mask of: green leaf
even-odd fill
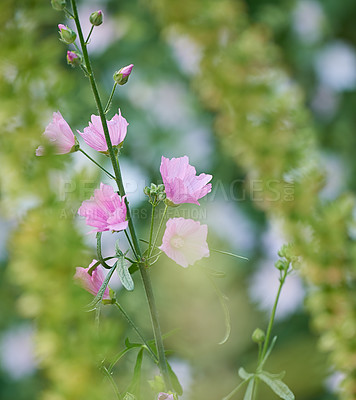
[[[143,357],[143,353],[144,349],[141,349],[138,354],[137,357],[134,369],[134,372],[132,380],[128,390],[133,393],[139,397],[140,391],[141,370]]]
[[[122,284],[128,291],[132,291],[134,288],[134,284],[123,254],[121,253],[122,254],[118,259],[116,263],[117,263],[117,270],[120,280]]]
[[[180,397],[183,393],[183,389],[177,377],[169,363],[167,361],[168,370],[173,388],[177,393]]]
[[[254,385],[254,381],[252,378],[249,382],[248,386],[245,393],[244,398],[243,400],[252,400],[253,391]]]
[[[117,256],[121,257],[123,254],[120,248],[119,243],[119,238],[115,243],[115,252]]]
[[[286,372],[285,371],[279,372],[281,373],[274,374],[264,371],[261,372],[263,373],[271,379],[277,379],[282,380],[285,376]]]
[[[91,303],[89,303],[88,307],[90,308],[90,312],[91,311],[97,308],[98,304],[101,302],[105,291],[111,278],[114,271],[116,269],[117,263],[115,263],[111,268],[107,274],[97,294]]]
[[[241,379],[246,380],[252,379],[251,378],[255,375],[250,373],[249,373],[245,371],[245,369],[241,367],[240,369],[239,367],[238,374],[241,378]]]
[[[130,341],[127,337],[125,340],[125,346],[128,348],[143,347],[143,344],[141,343],[130,342]]]
[[[267,385],[281,398],[285,400],[294,400],[295,398],[294,394],[292,392],[285,383],[280,380],[281,379],[271,378],[271,374],[265,373],[266,372],[262,372],[257,376]]]
[[[131,393],[127,392],[124,397],[123,400],[136,400],[136,396],[135,396]]]

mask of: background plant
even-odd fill
[[[236,13],[236,3],[222,2],[216,10],[213,5],[194,2],[188,7],[162,4],[151,14],[134,2],[117,5],[109,2],[108,7],[115,13],[126,38],[119,43],[114,42],[95,59],[100,60],[102,77],[110,94],[112,67],[120,54],[120,65],[132,61],[138,68],[146,85],[140,85],[140,96],[123,99],[130,121],[137,120],[133,127],[143,140],[127,143],[127,152],[136,145],[150,150],[142,160],[133,155],[136,164],[153,180],[158,166],[151,166],[152,152],[162,153],[162,146],[176,147],[188,130],[192,141],[192,129],[157,118],[156,114],[146,114],[143,93],[149,96],[149,82],[154,84],[154,93],[165,94],[162,81],[176,82],[177,95],[189,102],[194,117],[190,127],[208,128],[216,110],[230,110],[222,100],[233,97],[230,103],[238,106],[238,113],[231,112],[233,119],[219,117],[216,127],[222,134],[208,140],[217,144],[210,158],[216,166],[212,171],[228,189],[231,181],[245,178],[244,170],[236,168],[227,153],[233,146],[222,147],[218,143],[238,143],[236,160],[247,168],[250,177],[254,170],[263,177],[277,176],[290,167],[313,141],[308,122],[296,124],[295,132],[276,136],[275,123],[283,116],[304,119],[303,102],[290,105],[291,96],[279,103],[277,94],[272,89],[274,80],[260,83],[254,90],[244,84],[257,61],[257,71],[275,71],[277,46],[270,47],[264,26],[272,26],[278,46],[283,50],[279,60],[290,68],[312,98],[317,81],[310,60],[331,39],[338,38],[353,44],[355,40],[352,28],[353,4],[346,2],[338,5],[324,2],[322,6],[327,28],[318,42],[310,46],[299,40],[291,28],[292,12],[277,4],[266,12],[263,2],[247,4],[249,17],[263,25],[251,28],[242,9]],[[58,15],[36,2],[15,2],[8,1],[3,15],[1,78],[2,108],[2,179],[3,206],[7,216],[39,199],[41,206],[31,210],[12,240],[10,266],[2,269],[7,278],[2,280],[3,326],[16,326],[23,318],[13,312],[13,305],[26,317],[36,317],[36,330],[46,362],[43,371],[14,386],[4,373],[1,397],[17,395],[29,398],[29,387],[37,394],[43,385],[46,398],[62,398],[99,395],[110,389],[97,374],[97,366],[85,348],[106,349],[105,345],[86,335],[91,318],[69,316],[86,298],[80,289],[72,288],[74,295],[59,289],[70,283],[72,265],[90,261],[93,250],[77,255],[78,242],[65,242],[68,233],[73,234],[72,215],[83,195],[77,191],[90,190],[96,185],[88,179],[92,172],[75,172],[74,185],[67,184],[67,208],[59,200],[58,186],[50,188],[46,171],[67,169],[68,160],[42,161],[40,166],[34,162],[33,149],[52,109],[67,109],[71,122],[82,126],[87,122],[83,110],[88,108],[89,91],[85,86],[72,90],[63,53],[56,43]],[[345,398],[352,396],[352,355],[353,321],[352,263],[353,245],[344,221],[350,220],[348,201],[327,204],[327,209],[315,199],[322,185],[318,171],[303,175],[295,191],[297,209],[288,210],[289,203],[256,202],[278,214],[287,215],[287,226],[308,261],[307,276],[321,289],[308,297],[315,324],[323,335],[322,345],[332,350],[335,367],[350,373]],[[255,349],[247,345],[258,315],[245,300],[244,278],[249,268],[237,269],[233,261],[224,260],[224,267],[230,278],[218,282],[230,299],[229,304],[233,315],[232,329],[240,333],[237,340],[210,352],[223,333],[212,329],[221,313],[210,287],[197,271],[191,271],[189,283],[175,270],[162,268],[154,279],[168,290],[161,294],[168,312],[163,312],[164,326],[171,327],[175,319],[182,321],[184,333],[167,340],[182,360],[189,362],[196,389],[192,396],[200,398],[228,392],[236,383],[239,360],[254,363]],[[321,384],[326,372],[320,355],[309,350],[315,349],[313,337],[308,332],[308,318],[299,312],[291,323],[288,319],[278,325],[279,345],[269,363],[286,365],[292,357],[295,362],[288,367],[287,383],[295,389],[297,398],[328,398]],[[204,111],[187,87],[186,78],[172,60],[170,44],[158,39],[160,32],[155,21],[158,16],[161,25],[179,27],[183,36],[189,32],[200,43],[207,43],[210,49],[205,58],[203,84],[194,77],[194,82],[214,110],[213,115]],[[331,119],[317,116],[318,146],[337,157],[336,170],[353,170],[352,135],[354,91],[337,91],[339,105]],[[250,200],[232,206],[243,210],[254,223],[256,236],[251,252],[257,259],[262,254],[260,237],[266,228],[265,215],[251,207]],[[280,110],[255,131],[242,117],[248,109],[262,109],[275,101]],[[230,43],[240,44],[240,50],[216,52],[223,47],[216,37],[224,41],[224,30],[212,29],[228,22],[236,29],[236,20],[246,33]],[[209,311],[209,316],[194,324],[194,313],[182,315],[176,303],[189,301],[190,310]],[[218,55],[224,57],[223,71],[231,71],[221,76],[209,61]],[[312,226],[317,234],[311,243],[305,243],[305,230],[299,231],[301,225]],[[172,280],[185,286],[184,296],[165,285]],[[344,188],[353,188],[354,177],[351,172],[348,177],[340,176]],[[73,332],[73,326],[82,330],[81,338],[68,342],[68,332]],[[232,78],[242,80],[238,90],[223,80]],[[83,385],[62,378],[68,374],[74,377],[80,374]],[[97,382],[90,394],[84,382]],[[221,239],[217,230],[215,247],[222,248]],[[303,356],[306,352],[314,356],[307,365]],[[245,314],[251,317],[244,325],[239,322]],[[215,101],[207,93],[218,89]],[[198,340],[203,331],[206,337],[205,343]],[[196,350],[193,355],[185,351],[185,347]],[[307,144],[299,141],[301,130]],[[62,220],[58,227],[58,218],[69,216],[69,220]],[[52,297],[52,301],[43,303],[40,299]],[[58,68],[56,60],[63,60],[62,68]],[[49,249],[53,257],[45,259]],[[147,145],[151,142],[159,143],[156,147]],[[304,224],[294,224],[300,217]],[[44,230],[42,219],[49,223]],[[236,246],[234,250],[241,253],[243,249]],[[234,69],[243,62],[244,68]],[[228,65],[228,57],[235,61]],[[284,144],[280,137],[288,138]]]

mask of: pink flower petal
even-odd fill
[[[197,261],[204,257],[210,257],[209,249],[206,241],[207,237],[207,225],[201,225],[200,222],[189,219],[179,218],[168,219],[166,226],[166,229],[162,240],[162,244],[159,248],[170,258],[183,267],[188,267],[188,265],[192,265]]]
[[[165,188],[167,199],[175,204],[190,203],[199,205],[198,200],[211,191],[211,185],[207,183],[212,179],[212,175],[204,174],[197,176],[195,168],[189,164],[189,158],[185,156],[178,158],[169,159],[162,156],[160,170]]]

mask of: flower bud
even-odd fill
[[[114,73],[113,78],[116,83],[120,85],[122,85],[126,84],[130,75],[134,65],[132,64],[129,65],[124,67]]]
[[[99,10],[92,13],[89,18],[91,24],[95,26],[98,26],[102,24],[103,22],[103,12],[100,10]]]
[[[285,260],[278,260],[275,264],[275,266],[278,270],[282,271],[286,269],[287,267],[288,269],[289,263],[289,262]]]
[[[53,9],[60,11],[65,9],[64,8],[66,7],[66,0],[51,0],[51,2]]]
[[[72,51],[67,51],[67,63],[73,67],[81,65],[82,61],[82,56],[78,52]]]
[[[62,24],[57,25],[59,29],[59,33],[62,41],[67,44],[71,44],[75,41],[77,36],[75,32],[73,30],[66,26]]]
[[[256,343],[260,343],[264,342],[265,338],[265,332],[259,328],[256,328],[252,335],[252,340]]]

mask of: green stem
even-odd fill
[[[135,331],[140,338],[147,349],[152,356],[155,361],[158,362],[158,358],[156,354],[153,351],[150,346],[141,333],[135,324],[123,308],[117,301],[114,303],[121,312],[125,318],[131,326]]]
[[[228,400],[232,398],[238,391],[242,386],[248,382],[249,381],[245,380],[243,381],[234,389],[225,397],[221,400]]]
[[[121,196],[125,196],[125,191],[121,175],[120,167],[118,162],[112,145],[106,120],[102,104],[91,65],[86,45],[84,39],[79,19],[78,12],[75,0],[71,0],[72,9],[80,43],[82,48],[84,61],[88,72],[88,76],[98,111],[101,120],[110,158],[113,168],[117,185]],[[158,317],[158,313],[156,307],[151,283],[149,275],[144,264],[142,262],[139,267],[145,290],[146,296],[148,302],[151,318],[158,354],[159,366],[168,391],[171,386],[168,369]],[[131,236],[134,249],[139,259],[142,259],[142,253],[132,219],[129,204],[126,196],[125,201],[127,212],[128,225]]]
[[[110,177],[110,178],[115,179],[115,176],[114,176],[110,173],[98,163],[90,156],[83,150],[80,148],[79,147],[79,151],[83,153],[86,157],[96,165]]]
[[[151,320],[156,344],[158,353],[158,364],[164,380],[167,391],[172,388],[165,354],[161,331],[159,321],[158,313],[155,302],[152,285],[148,269],[142,263],[139,266],[143,282],[147,300],[149,305],[150,313]]]
[[[117,83],[115,82],[113,86],[112,91],[109,98],[104,110],[104,114],[108,114],[107,113],[109,110],[111,105],[112,99],[114,95],[116,87],[117,87]]]
[[[165,208],[158,228],[156,234],[153,244],[151,248],[151,252],[149,252],[149,257],[150,257],[152,252],[156,245],[157,240],[161,230],[163,223],[165,217],[169,206],[165,205]]]
[[[289,264],[281,274],[279,287],[274,304],[270,318],[265,339],[262,351],[259,344],[259,350],[258,365],[257,370],[261,369],[261,364],[268,350],[272,329],[274,322],[276,311],[280,296],[282,288],[285,282],[289,269]],[[257,397],[258,385],[259,381],[257,378],[254,383],[253,391],[252,396],[252,400],[255,400]]]
[[[87,45],[89,40],[94,28],[94,25],[92,25],[86,40],[85,41],[86,46]]]
[[[137,262],[138,260],[138,258],[135,250],[132,243],[130,238],[129,235],[126,230],[124,230],[126,237],[128,241],[130,247],[133,252],[136,259]]]
[[[105,366],[102,366],[102,369],[109,380],[112,386],[116,396],[118,400],[122,400],[122,397],[114,380],[111,373],[109,372]]]
[[[151,249],[152,241],[153,234],[154,220],[156,205],[152,205],[151,222],[150,229],[149,242],[148,249],[148,253],[147,253],[150,258],[151,253]]]
[[[269,322],[267,330],[266,337],[261,354],[259,358],[259,362],[262,361],[268,349],[271,334],[274,321],[277,307],[279,300],[282,288],[285,282],[288,273],[289,267],[288,265],[288,267],[284,269],[280,279],[280,283],[279,287],[274,304]]]

